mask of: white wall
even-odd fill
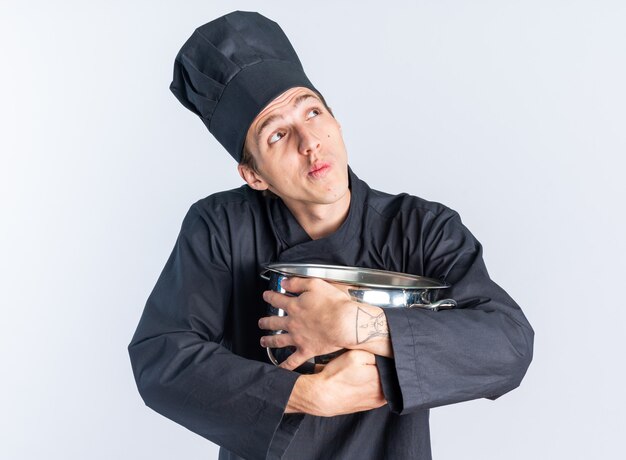
[[[90,1],[24,2],[4,0],[0,8],[0,153],[0,249],[1,325],[0,457],[9,459],[216,458],[217,447],[145,407],[136,391],[126,350],[146,300],[171,250],[183,216],[192,202],[213,192],[240,185],[234,163],[197,118],[183,108],[168,91],[175,54],[195,27],[233,9],[256,10],[277,21],[291,39],[312,81],[324,94],[342,123],[353,169],[373,187],[392,192],[406,191],[456,208],[482,244],[491,276],[521,304],[536,331],[535,358],[522,387],[494,402],[482,400],[432,410],[433,455],[436,459],[623,458],[624,375],[624,261],[626,118],[626,3],[616,0],[337,2]]]

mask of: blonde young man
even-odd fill
[[[454,212],[445,206],[405,194],[394,196],[371,189],[350,170],[340,125],[303,70],[294,50],[278,25],[257,13],[233,12],[198,28],[177,55],[171,90],[184,105],[196,114],[236,161],[245,186],[206,197],[193,205],[185,218],[176,245],[146,305],[129,350],[137,385],[147,406],[221,446],[219,459],[430,459],[429,408],[477,398],[494,399],[518,386],[532,358],[533,331],[519,307],[487,274],[480,245]],[[291,298],[269,290],[258,274],[266,264],[274,262],[321,263],[391,270],[436,278],[451,285],[446,294],[459,302],[457,308],[439,312],[401,308],[383,309],[353,302],[345,292],[321,280],[290,279],[282,286],[300,296]],[[306,373],[307,359],[344,348],[349,350],[313,373]],[[295,347],[296,351],[278,368],[268,362],[264,347]],[[287,317],[267,317],[265,302],[289,312]],[[365,314],[371,327],[357,328]],[[286,334],[272,335],[275,330],[287,330]]]

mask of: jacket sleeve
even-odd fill
[[[197,210],[195,204],[186,216],[173,251],[148,300],[136,331],[128,348],[135,379],[144,402],[157,412],[244,458],[253,459],[266,458],[271,445],[273,451],[285,449],[290,438],[297,427],[293,420],[283,416],[288,399],[299,374],[236,355],[221,344],[228,315],[232,284],[228,235],[218,229],[226,228],[219,215],[209,216]]]
[[[422,235],[423,269],[425,276],[446,281],[451,287],[442,292],[442,296],[454,298],[458,304],[457,308],[435,312],[423,309],[391,308],[385,309],[392,344],[397,382],[389,377],[389,362],[379,362],[379,367],[386,366],[387,384],[382,387],[389,395],[390,409],[398,414],[479,398],[494,399],[519,386],[532,359],[534,332],[520,308],[503,289],[490,279],[482,257],[482,248],[454,211],[446,209],[423,228],[429,229]],[[400,387],[400,398],[393,389]]]

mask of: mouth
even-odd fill
[[[326,162],[317,162],[309,169],[308,176],[316,179],[324,177],[331,169],[330,163]]]

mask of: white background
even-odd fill
[[[342,124],[353,170],[372,187],[394,193],[404,191],[452,206],[485,247],[485,259],[493,278],[518,301],[536,331],[535,358],[520,388],[494,402],[482,400],[434,409],[431,414],[434,459],[624,459],[624,302],[626,105],[626,3],[622,1],[330,1],[303,2],[115,1],[2,1],[0,8],[0,204],[0,297],[2,312],[0,342],[0,459],[216,459],[217,447],[145,407],[135,387],[126,350],[146,300],[172,248],[184,215],[192,203],[208,194],[241,185],[233,161],[194,115],[183,108],[168,90],[176,52],[196,27],[234,9],[256,10],[278,22],[291,39],[312,81],[323,93]]]

